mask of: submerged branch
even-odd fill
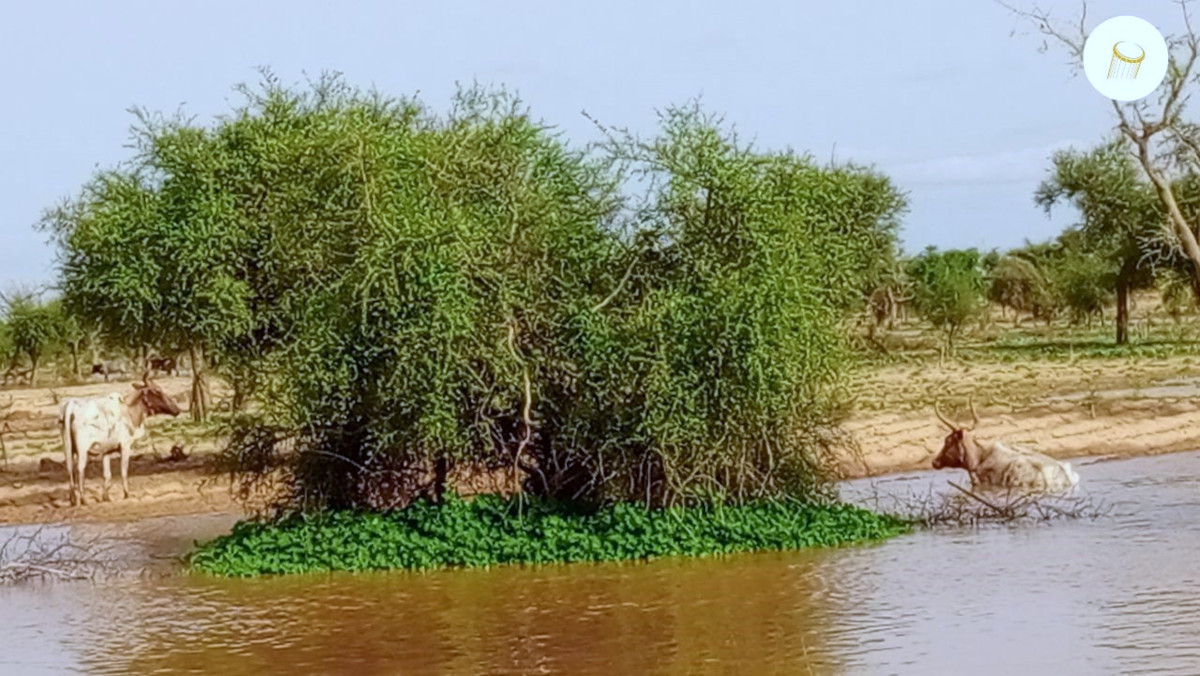
[[[15,533],[0,542],[0,585],[43,579],[76,580],[93,579],[109,567],[109,562],[105,556],[106,549],[100,537],[77,541],[64,534],[53,538],[44,536],[44,526],[27,533]]]
[[[1041,523],[1059,519],[1095,519],[1107,516],[1112,512],[1112,506],[1093,499],[1089,496],[1072,493],[1054,495],[1019,491],[1009,491],[987,499],[975,492],[950,482],[956,493],[935,492],[932,488],[926,493],[885,494],[873,484],[871,494],[860,502],[875,511],[892,515],[915,525],[926,527],[947,526],[977,526],[987,524]]]

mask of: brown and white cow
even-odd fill
[[[120,452],[121,480],[124,497],[128,498],[128,470],[133,441],[145,434],[144,422],[148,417],[158,414],[179,415],[179,405],[155,383],[146,378],[142,383],[133,383],[133,391],[124,395],[118,392],[92,397],[66,399],[61,404],[61,419],[64,451],[72,504],[87,504],[83,489],[86,466],[90,455],[99,455],[102,459],[104,483],[103,498],[108,501],[111,476],[110,455]]]
[[[968,472],[974,489],[1006,489],[1030,492],[1060,493],[1069,490],[1079,482],[1079,477],[1071,468],[1069,463],[1058,461],[1048,456],[997,441],[985,442],[976,439],[973,432],[979,421],[972,402],[969,403],[974,423],[966,429],[946,419],[934,404],[934,411],[939,420],[950,430],[939,453],[934,458],[932,464],[933,469],[962,468]]]

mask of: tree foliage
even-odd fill
[[[1107,279],[1117,300],[1116,339],[1119,344],[1127,341],[1130,291],[1154,286],[1156,267],[1186,266],[1188,260],[1174,251],[1169,242],[1170,231],[1159,199],[1130,154],[1126,142],[1119,140],[1084,152],[1069,150],[1054,154],[1051,174],[1039,187],[1034,199],[1048,211],[1056,204],[1068,201],[1079,210],[1083,221],[1070,237],[1074,238],[1073,251],[1085,255],[1070,257],[1064,281],[1069,286],[1066,297],[1077,317],[1089,316],[1097,311],[1089,308],[1102,297],[1092,285]]]
[[[6,370],[15,364],[19,354],[16,348],[10,326],[6,319],[0,317],[0,369]]]
[[[1075,249],[1066,251],[1057,264],[1055,274],[1058,290],[1073,322],[1090,322],[1095,317],[1102,314],[1104,309],[1113,298],[1113,274],[1110,262],[1096,253]]]
[[[1200,35],[1193,28],[1190,1],[1182,0],[1178,3],[1184,31],[1166,37],[1168,65],[1163,83],[1153,95],[1133,101],[1111,103],[1117,119],[1114,129],[1130,150],[1127,165],[1136,161],[1167,226],[1172,253],[1188,261],[1181,269],[1191,278],[1193,294],[1200,300],[1200,241],[1197,237],[1197,214],[1194,207],[1189,211],[1184,205],[1190,198],[1179,191],[1200,172],[1200,127],[1185,115],[1195,87],[1200,80]],[[1072,67],[1078,72],[1083,68],[1084,47],[1088,34],[1087,7],[1084,3],[1080,16],[1062,22],[1049,11],[1036,5],[1026,10],[1004,5],[1070,54]],[[1118,327],[1118,342],[1122,342],[1123,330]]]
[[[945,335],[948,349],[953,350],[954,339],[962,326],[979,313],[985,306],[986,281],[983,266],[983,256],[975,249],[938,251],[931,246],[910,261],[908,268],[909,277],[913,280],[916,307],[922,316]]]
[[[142,115],[135,160],[129,167],[101,173],[72,201],[46,217],[61,246],[67,303],[128,343],[209,351],[221,372],[261,404],[238,419],[226,460],[248,473],[285,460],[292,507],[388,507],[428,492],[436,497],[461,473],[511,471],[535,494],[588,501],[638,500],[650,505],[822,494],[833,401],[829,392],[842,357],[836,319],[857,302],[886,252],[892,252],[904,198],[882,174],[854,166],[821,168],[804,156],[756,151],[694,106],[667,110],[658,135],[647,141],[613,130],[603,150],[576,150],[507,94],[476,89],[461,91],[449,113],[438,115],[415,100],[393,100],[326,77],[307,89],[285,88],[269,77],[260,89],[243,88],[245,103],[210,127]],[[292,451],[281,459],[281,438]]]
[[[1043,294],[1047,281],[1036,265],[1027,259],[1013,255],[1005,255],[998,260],[989,272],[987,299],[1000,306],[1012,310],[1018,321],[1021,313],[1032,313],[1040,300],[1039,295]]]
[[[59,241],[61,282],[68,313],[100,328],[110,341],[131,350],[149,347],[170,355],[187,349],[193,357],[192,413],[199,420],[205,413],[204,353],[212,344],[249,333],[248,289],[241,275],[249,241],[229,195],[223,190],[220,173],[229,163],[206,130],[193,128],[178,120],[165,120],[142,114],[134,139],[138,154],[128,167],[101,173],[85,186],[79,197],[47,213],[42,224]]]
[[[12,354],[28,357],[30,365],[29,380],[30,384],[35,383],[39,366],[45,356],[62,347],[64,329],[63,317],[56,303],[44,303],[33,294],[19,293],[7,298],[5,307],[7,340]]]
[[[565,398],[573,405],[544,451],[547,465],[570,464],[583,467],[585,483],[612,495],[615,488],[660,504],[711,496],[739,500],[768,495],[812,495],[826,466],[831,398],[828,391],[841,365],[840,313],[860,302],[860,291],[875,272],[881,253],[894,250],[895,221],[904,201],[884,176],[853,167],[820,168],[808,158],[790,153],[765,153],[742,144],[714,118],[693,107],[667,109],[658,136],[648,140],[614,133],[608,150],[651,185],[647,207],[638,214],[638,230],[651,245],[644,251],[630,292],[609,306],[605,322],[594,311],[583,316],[580,362],[588,386]]]

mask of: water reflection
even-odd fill
[[[201,578],[127,579],[100,585],[56,585],[0,590],[0,629],[11,649],[0,653],[0,673],[58,672],[74,667],[88,673],[472,673],[507,674],[552,673],[733,673],[860,674],[925,673],[1014,674],[1200,673],[1200,567],[1193,561],[1200,548],[1200,454],[1191,453],[1086,465],[1081,470],[1093,495],[1116,506],[1113,515],[1097,521],[1062,522],[1047,526],[919,533],[876,546],[702,560],[441,572],[319,576],[235,581]],[[879,481],[880,491],[941,481],[945,475],[926,474]]]
[[[821,643],[822,629],[830,624],[820,578],[809,577],[795,555],[741,556],[737,567],[713,561],[674,561],[637,565],[607,565],[417,574],[344,575],[252,581],[168,580],[133,587],[109,586],[88,595],[77,630],[92,636],[91,645],[79,645],[89,672],[344,673],[547,673],[691,673],[724,670],[735,664],[760,672],[780,669],[798,673],[835,673],[837,666]],[[97,627],[98,619],[115,615],[130,619],[122,626]]]

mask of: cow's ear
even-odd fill
[[[133,382],[131,384],[133,388],[140,391],[146,387],[146,383],[142,382]]]

